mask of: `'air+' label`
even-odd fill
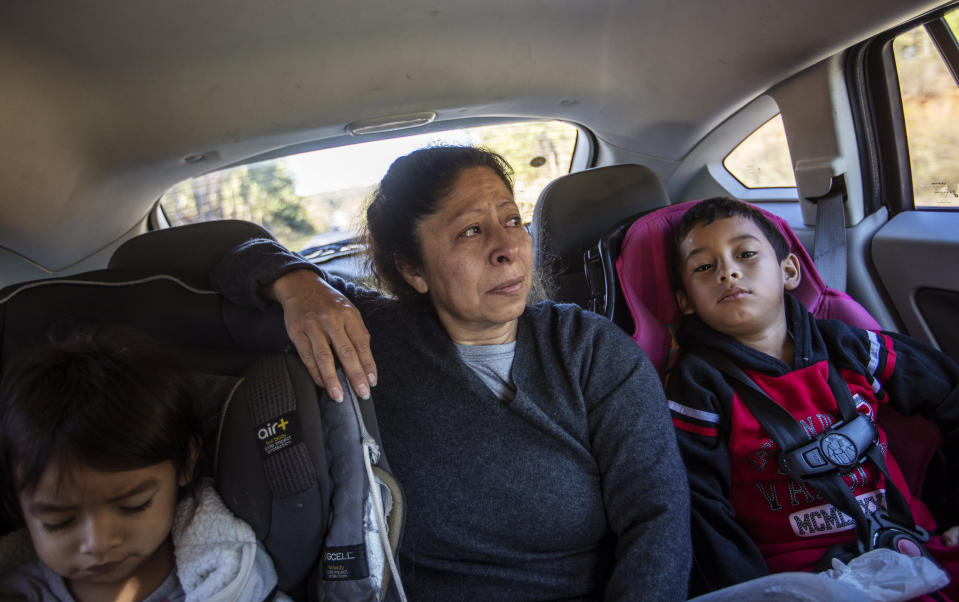
[[[290,446],[301,439],[298,419],[295,413],[289,413],[256,427],[256,434],[259,444],[261,455],[265,458]]]

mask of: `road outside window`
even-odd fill
[[[921,26],[900,35],[894,40],[893,47],[899,79],[909,150],[915,206],[919,208],[959,207],[959,103],[959,88],[926,30]],[[959,37],[959,10],[953,10],[944,17],[955,38]]]
[[[559,121],[537,121],[487,126],[363,143],[299,154],[214,172],[179,183],[161,196],[160,203],[171,225],[178,225],[221,219],[240,219],[260,223],[288,248],[302,250],[350,238],[359,226],[356,222],[379,181],[393,160],[414,150],[435,143],[483,145],[503,155],[515,170],[515,192],[524,220],[528,223],[540,191],[553,179],[569,172],[578,131],[575,126]]]

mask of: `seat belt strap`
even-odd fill
[[[814,247],[814,262],[821,276],[829,287],[844,292],[846,287],[847,273],[847,265],[845,231],[845,214],[844,205],[845,189],[843,176],[833,176],[830,190],[825,196],[808,199],[817,205]]]
[[[586,250],[584,254],[584,273],[589,294],[587,305],[588,310],[606,317],[611,318],[612,312],[608,311],[610,298],[609,291],[609,278],[607,274],[603,255],[602,240]]]
[[[785,408],[767,395],[742,369],[737,366],[726,356],[711,353],[706,356],[707,360],[746,389],[745,391],[739,388],[740,397],[760,423],[772,436],[782,450],[792,449],[811,441],[811,437],[806,431]]]
[[[866,455],[877,467],[886,479],[886,502],[889,516],[893,520],[905,526],[911,527],[915,525],[909,505],[901,491],[892,481],[886,465],[883,453],[878,445],[873,445],[867,450]],[[839,371],[833,363],[829,361],[828,383],[839,408],[844,421],[848,422],[859,416],[854,399]]]
[[[812,441],[812,437],[786,409],[770,397],[740,368],[725,356],[710,354],[710,361],[741,386],[737,388],[744,403],[760,424],[770,433],[782,452],[798,448]],[[811,484],[824,499],[855,520],[857,540],[865,542],[870,539],[868,519],[840,475],[835,470],[817,477],[803,479]]]
[[[812,442],[813,438],[786,409],[766,394],[743,370],[724,355],[710,351],[696,350],[698,354],[720,370],[740,387],[734,386],[743,402],[764,429],[768,431],[781,450],[780,465],[789,452]],[[813,476],[806,476],[798,479],[809,483],[831,504],[855,520],[857,540],[862,551],[871,550],[875,542],[875,530],[873,522],[866,514],[839,473],[834,471]],[[921,538],[924,532],[916,525],[905,498],[891,478],[879,447],[870,440],[865,456],[875,464],[885,478],[887,515],[895,524],[907,530],[916,532]],[[866,416],[860,416],[848,387],[833,364],[829,362],[828,383],[844,421],[843,427],[835,431],[840,434],[856,421],[870,421]],[[876,434],[874,439],[878,442],[878,432],[874,425],[869,426]],[[860,450],[857,457],[863,456]],[[786,473],[793,477],[787,468]]]

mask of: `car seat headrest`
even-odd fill
[[[622,292],[636,325],[632,337],[644,350],[662,375],[666,372],[676,349],[673,334],[682,316],[675,300],[673,270],[673,232],[686,211],[699,201],[689,201],[650,212],[636,220],[625,235],[616,268]],[[791,250],[799,259],[802,277],[800,285],[792,292],[815,317],[838,319],[855,326],[870,329],[879,329],[878,323],[860,304],[844,293],[827,287],[816,269],[815,264],[785,220],[765,210],[759,209],[783,233]]]
[[[534,264],[554,278],[556,288],[552,296],[553,300],[578,303],[585,306],[588,295],[582,276],[583,268],[583,252],[608,230],[610,226],[627,218],[668,204],[668,197],[659,176],[649,168],[633,164],[625,164],[597,168],[574,172],[556,179],[543,190],[535,206],[531,229],[533,238]]]
[[[255,223],[239,220],[216,220],[151,231],[127,240],[114,251],[108,266],[112,269],[132,266],[145,267],[155,267],[165,272],[173,272],[195,286],[210,288],[208,275],[214,264],[228,251],[241,243],[254,238],[274,238],[268,231]]]

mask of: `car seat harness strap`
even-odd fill
[[[741,369],[725,356],[697,349],[698,354],[718,368],[733,381],[734,387],[749,410],[782,450],[779,456],[780,469],[791,479],[808,483],[828,502],[856,521],[856,553],[860,554],[876,548],[890,548],[910,556],[928,556],[922,544],[930,539],[928,532],[915,523],[907,501],[890,476],[878,440],[878,429],[871,418],[858,412],[855,401],[837,369],[829,362],[828,383],[843,419],[816,436],[812,436],[786,409],[770,397]],[[842,477],[867,460],[872,461],[885,478],[886,489],[885,493],[886,507],[866,512]],[[840,551],[829,550],[823,561],[839,555]]]

